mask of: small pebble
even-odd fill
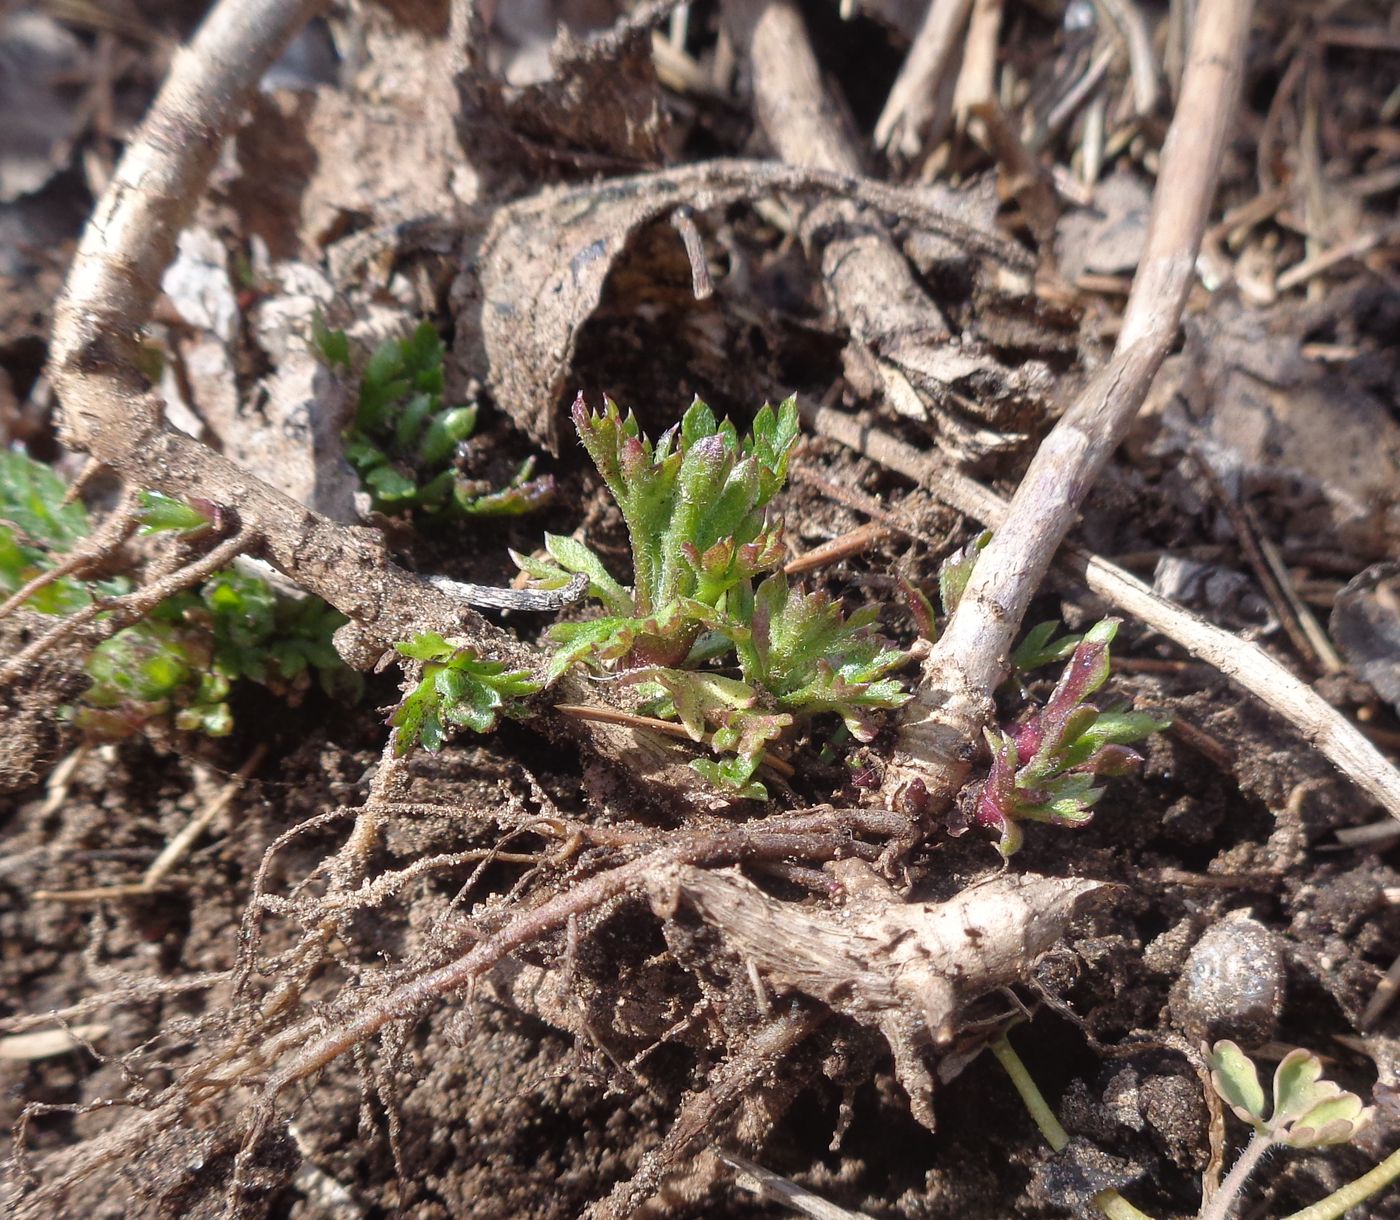
[[[1278,935],[1243,911],[1231,914],[1207,931],[1190,951],[1181,976],[1171,993],[1170,1010],[1174,1022],[1190,1036],[1210,1043],[1228,1037],[1248,1046],[1268,1040],[1274,1034],[1284,999],[1286,968],[1283,947]]]

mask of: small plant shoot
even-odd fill
[[[540,588],[561,589],[577,574],[586,575],[605,616],[552,628],[551,682],[576,663],[637,685],[651,714],[680,721],[694,741],[707,741],[722,757],[692,764],[710,782],[733,795],[764,800],[767,790],[754,777],[767,747],[799,721],[827,712],[839,715],[856,738],[869,741],[875,733],[874,713],[901,706],[909,698],[899,682],[887,676],[908,658],[875,634],[873,608],[848,616],[830,598],[791,587],[780,569],[786,556],[782,520],[770,511],[770,503],[786,481],[789,456],[799,431],[795,399],[760,409],[747,436],[697,399],[678,424],[653,442],[609,399],[601,413],[590,412],[580,395],[571,412],[579,437],[623,515],[632,554],[632,585],[621,585],[585,543],[547,534],[544,557],[513,556]]]
[[[1103,711],[1086,700],[1104,684],[1110,674],[1110,647],[1120,620],[1106,619],[1093,626],[1073,647],[1068,664],[1047,703],[1008,728],[990,728],[984,731],[992,759],[990,772],[975,797],[973,821],[999,833],[998,850],[1009,858],[1024,841],[1023,822],[1032,821],[1072,827],[1087,824],[1103,791],[1100,778],[1128,773],[1143,761],[1129,746],[1168,726],[1168,721],[1147,712]],[[1064,644],[1050,644],[1053,624],[1034,629],[1018,651],[1037,663]]]
[[[1244,1188],[1270,1150],[1278,1146],[1317,1150],[1347,1144],[1367,1129],[1374,1119],[1374,1107],[1366,1107],[1359,1097],[1322,1078],[1323,1063],[1315,1053],[1301,1048],[1288,1051],[1275,1070],[1271,1099],[1266,1096],[1255,1065],[1232,1040],[1218,1041],[1208,1053],[1211,1089],[1254,1133],[1219,1188],[1202,1206],[1197,1220],[1228,1220],[1236,1214]],[[992,1041],[989,1047],[1006,1072],[1033,1120],[1055,1153],[1065,1152],[1071,1140],[1004,1032]],[[1396,1151],[1368,1171],[1310,1206],[1292,1213],[1288,1220],[1337,1220],[1390,1186],[1400,1174],[1400,1151]],[[1111,1187],[1097,1191],[1091,1200],[1095,1211],[1109,1220],[1154,1220]]]
[[[443,345],[432,323],[422,322],[408,338],[384,340],[362,369],[356,413],[345,435],[345,455],[372,498],[373,509],[389,515],[412,512],[431,518],[519,516],[547,504],[554,496],[552,476],[533,477],[534,458],[527,459],[507,486],[501,489],[467,477],[458,466],[464,447],[476,430],[477,407],[444,405]],[[350,346],[345,333],[330,330],[317,318],[314,335],[323,357],[332,367],[350,369]]]
[[[393,728],[393,746],[396,756],[403,756],[419,743],[433,753],[441,749],[448,726],[463,726],[481,734],[493,730],[501,714],[510,714],[514,703],[542,689],[526,671],[507,671],[503,663],[481,658],[472,648],[455,643],[429,631],[395,647],[401,656],[422,663],[420,680],[392,712],[388,722]]]
[[[1252,1128],[1251,1138],[1220,1187],[1201,1213],[1202,1220],[1225,1220],[1234,1213],[1245,1186],[1266,1155],[1274,1146],[1316,1150],[1350,1143],[1374,1120],[1375,1108],[1364,1105],[1360,1097],[1323,1078],[1324,1063],[1315,1053],[1302,1048],[1290,1050],[1280,1061],[1274,1073],[1270,1098],[1265,1095],[1256,1066],[1233,1040],[1217,1041],[1208,1056],[1211,1087],[1240,1120]],[[1337,1218],[1388,1185],[1400,1171],[1400,1156],[1397,1152],[1368,1173],[1297,1215]]]
[[[359,697],[361,677],[342,663],[330,640],[345,618],[319,599],[284,597],[258,576],[226,569],[198,587],[168,597],[145,618],[97,645],[83,662],[90,685],[69,712],[75,723],[95,739],[114,739],[170,728],[222,737],[233,730],[233,717],[227,701],[235,682],[250,680],[295,703],[315,679],[330,696],[353,701]],[[13,451],[0,453],[0,593],[10,595],[47,570],[92,531],[87,511],[80,502],[64,503],[65,485],[44,465]],[[216,528],[220,514],[213,505],[143,491],[137,500],[141,535],[175,533],[190,539]],[[34,592],[25,602],[26,609],[45,615],[62,616],[131,590],[126,576],[91,580],[65,575]]]
[[[217,527],[220,515],[215,506],[204,500],[186,500],[168,496],[159,492],[144,490],[138,494],[140,525],[138,533],[143,537],[165,532],[175,532],[190,539]]]
[[[1212,1088],[1240,1119],[1270,1141],[1296,1148],[1317,1148],[1350,1142],[1374,1120],[1374,1107],[1364,1106],[1360,1097],[1323,1078],[1322,1059],[1302,1047],[1288,1052],[1276,1067],[1272,1084],[1272,1097],[1267,1102],[1255,1065],[1232,1040],[1216,1042],[1209,1057]]]

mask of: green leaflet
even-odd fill
[[[1102,796],[1101,777],[1125,774],[1143,761],[1127,746],[1169,726],[1169,721],[1150,713],[1131,711],[1104,712],[1086,700],[1105,683],[1110,671],[1109,648],[1118,627],[1117,619],[1106,619],[1094,625],[1074,646],[1068,662],[1047,703],[1007,730],[989,729],[984,732],[992,757],[990,772],[976,795],[973,817],[978,824],[1000,832],[999,849],[1006,857],[1018,850],[1024,837],[1020,822],[1034,821],[1066,826],[1080,826],[1091,820],[1093,807]],[[1021,651],[1044,654],[1060,646],[1048,644],[1054,625],[1044,624],[1030,633]]]
[[[433,753],[442,748],[448,726],[463,726],[481,734],[493,730],[502,714],[510,715],[516,702],[540,690],[540,685],[525,671],[507,671],[504,663],[481,658],[472,648],[452,642],[435,633],[423,633],[395,647],[402,656],[423,663],[420,680],[391,713],[388,723],[393,727],[393,746],[396,756],[403,756],[419,743]]]
[[[331,644],[331,633],[347,620],[317,598],[286,598],[258,577],[231,570],[215,574],[199,588],[168,597],[144,619],[99,644],[83,662],[90,685],[70,711],[75,722],[94,737],[114,739],[159,727],[222,736],[232,731],[233,720],[227,701],[235,681],[254,680],[286,698],[298,698],[315,678],[333,698],[358,699],[361,677],[346,667]],[[47,467],[13,451],[0,452],[0,593],[12,593],[46,570],[90,532],[89,516],[80,502],[64,504],[65,486]],[[143,534],[171,531],[192,535],[213,527],[219,515],[216,507],[198,499],[188,501],[146,491],[138,499]],[[25,601],[27,610],[60,617],[90,604],[95,596],[117,596],[130,589],[125,577],[92,581],[67,576],[51,583]]]
[[[1314,1148],[1349,1142],[1373,1121],[1375,1108],[1364,1106],[1360,1098],[1323,1077],[1323,1064],[1316,1054],[1302,1048],[1291,1049],[1281,1060],[1274,1074],[1271,1112],[1265,1115],[1265,1096],[1256,1067],[1232,1040],[1217,1041],[1209,1056],[1211,1087],[1239,1118],[1273,1141],[1300,1148]]]
[[[387,513],[414,512],[432,518],[494,517],[522,515],[550,502],[555,485],[551,476],[534,477],[534,460],[527,460],[505,488],[465,478],[455,467],[458,448],[474,434],[478,418],[475,405],[444,406],[444,347],[434,327],[425,320],[406,338],[384,340],[362,368],[355,416],[345,434],[345,455],[371,496],[375,510]],[[319,317],[314,323],[314,340],[329,366],[349,371],[350,346],[344,332],[330,331]]]

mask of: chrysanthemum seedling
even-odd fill
[[[1110,646],[1120,620],[1106,619],[1092,627],[1074,647],[1070,660],[1047,703],[1011,727],[984,730],[992,758],[990,772],[976,795],[972,820],[999,833],[998,848],[1005,857],[1015,853],[1023,841],[1022,821],[1039,821],[1066,827],[1087,824],[1104,789],[1097,782],[1102,777],[1125,774],[1141,763],[1141,757],[1127,746],[1169,726],[1169,721],[1150,713],[1128,711],[1104,712],[1086,700],[1106,682],[1110,672]],[[1030,652],[1044,652],[1052,630],[1036,629],[1047,638],[1036,641]]]
[[[525,461],[507,487],[493,489],[489,484],[467,478],[457,466],[461,448],[475,432],[478,411],[474,405],[448,406],[444,404],[443,343],[432,325],[425,321],[406,339],[386,339],[370,357],[362,371],[355,415],[345,434],[345,455],[370,493],[375,510],[388,514],[414,511],[430,517],[483,517],[520,515],[547,504],[555,494],[552,476],[533,477],[534,458]],[[327,363],[349,370],[351,362],[349,343],[343,332],[330,331],[319,317],[314,324],[315,341]]]
[[[437,633],[427,632],[395,647],[400,655],[422,663],[421,678],[390,715],[395,755],[402,756],[419,743],[434,753],[441,748],[447,726],[460,725],[484,734],[494,728],[501,714],[509,714],[519,700],[538,691],[541,687],[526,671],[507,671],[503,663],[482,658],[471,648],[445,639]]]
[[[639,686],[651,713],[680,721],[694,740],[705,740],[726,757],[692,764],[711,782],[740,796],[762,799],[767,792],[753,777],[768,744],[800,719],[834,711],[862,741],[875,733],[871,712],[900,706],[909,698],[898,682],[885,676],[907,659],[873,633],[874,610],[847,617],[828,598],[791,588],[780,569],[785,557],[782,523],[769,504],[785,483],[790,452],[799,432],[795,400],[761,408],[745,437],[697,399],[678,424],[653,443],[609,400],[601,413],[590,413],[580,395],[571,412],[579,437],[621,511],[631,546],[633,584],[622,586],[586,544],[547,534],[544,558],[513,555],[518,565],[543,588],[562,588],[576,573],[588,576],[591,593],[608,611],[603,618],[558,625],[549,632],[555,650],[547,676],[552,680],[577,663]]]
[[[161,726],[221,737],[234,727],[227,700],[234,683],[246,678],[286,698],[297,699],[315,678],[327,692],[338,698],[357,699],[361,679],[340,660],[331,643],[331,634],[347,620],[319,599],[285,597],[259,577],[230,570],[216,574],[200,586],[165,599],[144,619],[97,645],[83,662],[90,684],[70,713],[77,724],[94,736],[114,739]],[[89,517],[81,502],[65,503],[65,485],[45,466],[15,452],[0,452],[0,593],[14,593],[53,565],[90,533]],[[175,532],[192,539],[220,525],[220,513],[214,505],[144,491],[137,499],[141,534]],[[93,581],[66,575],[38,589],[23,605],[44,615],[65,615],[130,591],[131,581],[121,575]]]

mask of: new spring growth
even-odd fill
[[[799,431],[795,399],[761,409],[746,436],[697,399],[678,424],[653,442],[609,399],[600,413],[590,412],[580,395],[571,412],[579,437],[622,514],[630,542],[633,584],[624,587],[589,547],[573,539],[547,534],[544,557],[512,555],[540,588],[561,588],[576,574],[585,574],[605,616],[551,628],[550,681],[577,664],[638,686],[648,713],[680,721],[694,741],[705,741],[723,757],[691,764],[717,787],[743,797],[763,799],[767,790],[753,778],[767,746],[801,720],[826,712],[837,714],[860,741],[875,735],[874,712],[902,705],[908,698],[900,683],[885,676],[907,660],[873,632],[877,611],[868,608],[848,617],[830,598],[791,587],[780,569],[786,556],[782,522],[769,505],[786,480],[789,456]]]
[[[482,734],[493,730],[501,714],[509,714],[522,698],[539,691],[540,686],[526,671],[508,671],[501,662],[481,658],[473,648],[447,640],[435,632],[421,633],[409,641],[395,646],[400,655],[422,663],[420,678],[388,718],[393,730],[394,755],[402,756],[419,743],[433,753],[441,749],[448,726],[464,726]]]
[[[503,489],[467,477],[459,468],[464,446],[476,431],[477,409],[474,405],[449,406],[444,403],[444,345],[431,323],[422,322],[408,338],[384,340],[362,369],[355,416],[345,434],[345,455],[371,496],[374,510],[388,514],[415,512],[427,517],[483,517],[520,515],[547,504],[554,496],[552,476],[533,477],[534,457],[527,459]],[[315,342],[327,364],[349,371],[351,364],[350,345],[344,332],[329,330],[319,316],[313,323]]]
[[[1217,1191],[1200,1213],[1202,1220],[1227,1220],[1234,1212],[1246,1184],[1271,1148],[1281,1145],[1301,1149],[1317,1149],[1349,1143],[1372,1123],[1375,1108],[1365,1106],[1357,1095],[1322,1077],[1323,1061],[1313,1052],[1300,1048],[1288,1052],[1279,1063],[1273,1076],[1271,1105],[1266,1097],[1255,1065],[1232,1040],[1217,1042],[1208,1054],[1211,1087],[1240,1120],[1252,1127],[1251,1138]],[[1400,1154],[1393,1154],[1369,1172],[1294,1216],[1334,1220],[1391,1183],[1400,1169]]]
[[[1104,712],[1086,700],[1106,682],[1110,672],[1110,646],[1121,620],[1107,618],[1091,628],[1075,646],[1066,667],[1047,703],[1010,727],[983,730],[992,756],[991,770],[974,798],[973,821],[999,833],[998,850],[1008,857],[1023,843],[1023,822],[1034,821],[1064,826],[1082,826],[1093,817],[1093,808],[1104,793],[1099,778],[1127,773],[1141,763],[1141,757],[1127,746],[1167,727],[1169,722],[1150,713],[1130,711]],[[1044,639],[1028,637],[1022,648],[1028,660],[1040,657],[1052,644],[1042,624]]]
[[[227,701],[236,682],[250,679],[295,702],[315,678],[329,695],[349,700],[358,698],[360,677],[345,666],[332,646],[331,635],[346,619],[319,599],[285,597],[259,577],[226,569],[197,587],[169,596],[145,618],[97,645],[83,660],[90,686],[67,712],[87,734],[104,740],[171,728],[222,737],[233,730],[233,717]],[[65,486],[48,467],[11,450],[0,456],[0,593],[13,593],[57,562],[92,531],[87,511],[80,502],[65,503]],[[189,541],[221,527],[219,508],[201,499],[182,500],[146,490],[137,497],[141,536],[172,532]],[[46,584],[24,602],[27,610],[59,617],[131,591],[131,579],[119,575],[87,580],[71,574]]]
[[[1301,1047],[1290,1051],[1277,1065],[1272,1084],[1272,1103],[1266,1114],[1266,1099],[1255,1065],[1232,1040],[1217,1041],[1209,1055],[1212,1088],[1240,1119],[1270,1141],[1298,1148],[1316,1148],[1350,1142],[1374,1120],[1374,1107],[1364,1106],[1359,1096],[1322,1077],[1323,1063],[1317,1055]]]

